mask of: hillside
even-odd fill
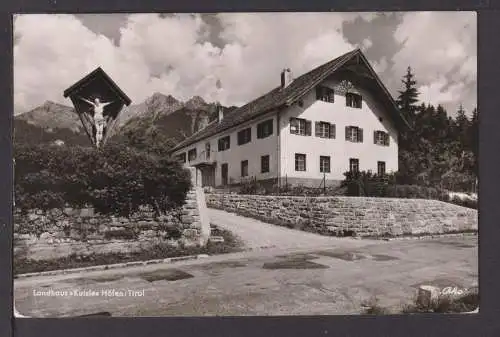
[[[207,103],[201,97],[196,96],[185,102],[178,100],[172,96],[155,93],[141,103],[124,108],[118,118],[118,123],[111,136],[111,140],[122,141],[131,138],[140,138],[152,134],[160,134],[162,138],[171,140],[171,144],[175,144],[196,132],[200,126],[200,122],[205,118],[211,121],[217,118],[217,109],[215,103]],[[14,123],[14,138],[16,143],[29,144],[48,144],[60,140],[69,145],[90,145],[90,142],[75,110],[71,107],[47,101],[43,105],[25,113],[15,116]],[[225,113],[235,108],[221,107]]]

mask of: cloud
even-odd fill
[[[184,100],[198,94],[209,101],[219,101],[226,105],[242,105],[278,85],[280,71],[285,67],[290,67],[295,77],[357,46],[365,50],[377,48],[369,36],[349,43],[342,30],[346,23],[370,22],[376,18],[376,13],[223,13],[211,16],[211,21],[218,25],[209,25],[203,15],[187,14],[162,16],[153,14],[133,14],[114,22],[123,22],[120,29],[114,29],[111,24],[100,30],[90,29],[81,22],[90,22],[80,15],[20,15],[15,18],[14,77],[15,112],[23,112],[42,104],[46,99],[69,104],[62,96],[63,90],[100,65],[137,104],[155,92],[170,94]],[[446,13],[415,14],[411,13],[405,16],[395,33],[395,41],[404,42],[403,48],[395,55],[381,58],[372,64],[394,94],[399,87],[401,76],[409,63],[414,67],[424,94],[433,99],[449,101],[469,92],[468,102],[475,101],[470,88],[475,83],[476,65],[475,39],[463,25],[475,26],[475,18]],[[91,26],[96,27],[98,20],[94,14]]]
[[[421,85],[422,97],[433,97],[434,102],[448,103],[461,99],[469,112],[476,103],[475,91],[470,89],[471,84],[475,85],[477,80],[477,39],[476,34],[477,18],[475,12],[419,12],[406,14],[401,23],[397,28],[394,35],[396,41],[404,45],[392,58],[394,64],[392,69],[395,79],[399,74],[399,79],[406,71],[407,66],[411,66],[415,72],[417,81]],[[440,91],[446,87],[450,87],[446,92]]]

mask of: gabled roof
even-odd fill
[[[391,108],[393,117],[404,123],[406,127],[410,127],[409,123],[399,110],[394,100],[387,89],[383,84],[370,65],[360,49],[355,49],[304,74],[295,79],[285,88],[278,87],[258,98],[241,107],[236,109],[225,115],[220,123],[213,123],[176,145],[171,151],[172,152],[188,146],[204,139],[232,128],[244,122],[249,121],[276,109],[293,104],[326,78],[334,73],[338,70],[348,61],[359,55],[364,63],[366,63],[371,74],[375,79],[379,88],[385,97]]]
[[[101,77],[123,101],[125,105],[130,106],[131,100],[104,71],[100,66],[80,80],[64,91],[64,96],[65,98],[72,95],[76,91],[81,87],[85,85],[91,81],[96,77]]]

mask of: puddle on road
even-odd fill
[[[276,261],[264,263],[262,268],[265,269],[275,270],[278,269],[326,269],[330,267],[317,263],[310,261],[319,257],[310,254],[298,253],[294,254],[283,255],[277,256],[278,260]]]
[[[199,265],[196,269],[206,270],[211,269],[233,268],[247,267],[247,263],[242,262],[238,261],[223,261],[221,262],[216,262],[203,265]]]
[[[293,253],[295,254],[281,255],[276,256],[276,257],[285,259],[290,260],[313,260],[319,258],[316,256],[311,254],[303,253]]]
[[[376,261],[390,261],[399,260],[399,258],[392,256],[381,254],[373,254],[375,255],[371,255],[371,258]]]
[[[346,251],[321,251],[316,253],[314,253],[323,256],[325,256],[343,260],[346,261],[355,261],[359,260],[366,259],[366,254],[358,253],[360,252]]]
[[[184,279],[193,278],[194,276],[188,273],[178,269],[166,269],[164,270],[158,270],[151,272],[138,274],[137,276],[149,282],[160,281],[160,280],[171,281],[175,281]]]
[[[78,285],[92,283],[90,282],[99,283],[112,282],[120,280],[124,278],[123,275],[111,275],[107,276],[103,276],[86,278],[77,278],[68,280],[69,283],[73,283],[78,284]]]
[[[280,269],[326,269],[330,267],[324,265],[312,262],[308,260],[290,259],[292,260],[287,260],[265,263],[264,262],[263,269],[269,269],[273,270]]]

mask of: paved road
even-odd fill
[[[366,245],[366,241],[362,243],[358,240],[350,238],[340,238],[324,236],[266,223],[250,218],[243,217],[223,211],[214,209],[207,209],[211,223],[218,225],[220,227],[230,231],[240,237],[248,248],[255,249],[273,247],[283,249],[293,249],[312,248],[321,246],[340,247],[356,247],[362,245]]]
[[[58,317],[88,314],[104,311],[110,312],[114,316],[172,316],[195,315],[307,315],[330,314],[356,314],[362,312],[362,304],[376,297],[381,305],[398,309],[413,298],[417,286],[423,283],[441,286],[452,286],[469,287],[478,281],[478,260],[477,237],[469,237],[420,240],[382,241],[348,240],[343,245],[333,246],[328,241],[326,246],[306,247],[299,249],[279,248],[216,256],[200,260],[180,262],[175,264],[153,265],[113,270],[14,280],[16,307],[21,313],[38,317]],[[68,293],[43,295],[37,292],[50,290]],[[74,294],[69,292],[79,289],[88,293]]]

